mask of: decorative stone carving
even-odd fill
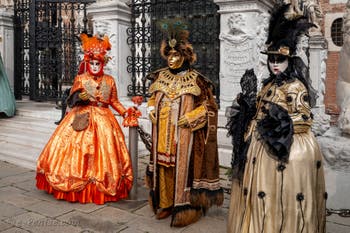
[[[269,72],[267,66],[267,55],[260,52],[265,50],[266,52],[267,48],[265,43],[267,38],[268,32],[268,28],[270,16],[271,15],[266,12],[262,12],[259,16],[259,22],[261,22],[261,25],[257,32],[256,40],[257,42],[257,51],[261,51],[258,53],[259,59],[258,66],[256,70],[256,73],[258,80],[262,80],[268,77],[269,76]],[[260,88],[261,82],[258,82],[258,88]]]
[[[225,32],[220,34],[220,40],[224,40],[228,42],[233,44],[237,44],[253,38],[253,36],[247,31],[246,22],[243,15],[243,14],[238,13],[240,14],[233,14],[228,18],[227,22],[228,28],[229,29],[225,34]]]
[[[95,21],[94,24],[94,33],[96,33],[100,35],[105,35],[105,34],[109,36],[110,43],[113,45],[117,44],[116,43],[115,34],[112,34],[113,32],[111,25],[111,22],[107,21]],[[104,68],[106,73],[111,74],[113,74],[113,67],[115,67],[116,63],[115,59],[117,59],[113,56],[110,56],[111,59]],[[115,48],[113,47],[112,47],[113,49]]]
[[[225,115],[225,111],[226,107],[231,106],[233,100],[241,90],[239,82],[246,69],[254,68],[257,76],[261,81],[264,72],[267,75],[266,56],[259,52],[265,50],[265,45],[269,16],[268,11],[272,8],[273,0],[251,0],[247,1],[237,0],[213,0],[219,7],[218,13],[220,14],[220,77],[220,106],[218,124],[218,136],[221,141],[219,148],[220,155],[219,158],[220,165],[229,167],[232,154],[232,146],[231,141],[227,136],[227,131],[224,127],[227,122]]]
[[[219,5],[219,12],[221,15],[220,53],[220,108],[224,109],[232,104],[232,100],[240,91],[240,87],[239,82],[246,69],[254,68],[259,81],[267,74],[266,61],[266,56],[260,53],[264,49],[269,17],[268,10],[272,8],[273,1],[269,0],[251,1],[225,0],[215,0],[214,2]]]
[[[327,208],[334,210],[350,210],[350,205],[348,201],[348,195],[350,191],[350,186],[348,185],[348,181],[350,178],[350,152],[349,137],[344,136],[341,131],[338,127],[332,127],[322,136],[317,138],[321,148],[323,155],[323,159],[326,177],[326,188],[328,193]]]
[[[341,171],[345,171],[350,172],[350,158],[349,154],[350,150],[349,138],[343,136],[341,130],[336,127],[331,127],[323,136],[318,138],[321,146],[325,161],[326,165],[334,170]]]
[[[316,106],[311,110],[314,114],[314,123],[312,129],[316,136],[323,135],[330,127],[330,116],[325,113],[324,97],[325,93],[326,68],[327,52],[327,44],[325,38],[321,35],[314,35],[309,38],[309,51],[308,49],[309,57],[309,73],[313,88],[317,91],[318,97],[316,101]]]
[[[321,30],[320,23],[323,17],[323,13],[320,5],[319,0],[284,0],[285,3],[290,3],[292,6],[296,14],[304,15],[304,16],[308,17],[309,21],[315,24],[316,28],[315,27],[310,29],[310,34],[321,34]]]
[[[119,98],[127,98],[127,87],[131,81],[131,76],[127,69],[127,57],[131,54],[130,49],[127,43],[127,36],[126,32],[128,27],[130,27],[130,21],[131,13],[130,9],[126,4],[127,0],[100,0],[88,7],[88,16],[92,18],[94,29],[94,33],[107,34],[110,38],[112,49],[108,55],[113,59],[106,65],[106,73],[111,74],[115,79],[118,91]]]
[[[344,41],[343,46],[340,52],[340,56],[338,69],[337,92],[337,102],[340,107],[340,114],[338,124],[339,127],[343,133],[350,135],[350,0],[346,3],[347,11],[344,17],[343,29]]]
[[[221,58],[224,59],[222,69],[221,71],[222,75],[220,80],[221,84],[221,100],[224,102],[232,102],[232,91],[228,90],[233,87],[235,93],[238,93],[240,90],[240,86],[234,84],[238,84],[241,76],[245,70],[249,68],[253,65],[252,63],[257,57],[254,48],[253,40],[255,36],[249,31],[246,20],[245,15],[239,13],[229,14],[226,24],[228,26],[226,32],[222,32],[219,37],[221,41]]]

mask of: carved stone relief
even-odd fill
[[[108,35],[113,49],[114,49],[116,44],[115,42],[115,38],[113,41],[113,35],[110,34],[112,31],[111,23],[107,20],[101,21],[100,20],[94,22],[94,33],[101,35]],[[107,73],[113,75],[113,69],[112,69],[115,63],[115,62],[112,55],[110,54],[109,55],[110,57],[111,55],[111,60],[108,62],[104,69],[106,74]]]
[[[269,76],[269,72],[267,66],[267,55],[260,52],[265,50],[266,52],[267,48],[265,43],[268,35],[268,28],[270,16],[271,15],[265,12],[264,12],[259,14],[259,22],[261,22],[260,26],[257,31],[256,41],[257,47],[257,54],[259,58],[259,60],[257,68],[255,72],[259,81],[258,80],[258,85],[262,85],[260,81],[268,77]]]
[[[315,24],[317,26],[310,29],[310,34],[321,34],[321,30],[320,23],[323,17],[323,14],[319,0],[284,0],[285,3],[290,3],[295,13],[301,15],[308,17],[309,21]]]
[[[220,34],[219,38],[221,41],[221,58],[222,58],[220,71],[221,75],[220,79],[221,85],[221,95],[222,105],[227,106],[231,103],[233,98],[232,93],[240,93],[240,88],[239,83],[241,75],[245,72],[245,70],[254,66],[254,63],[257,58],[255,50],[254,39],[255,35],[250,31],[250,27],[247,24],[246,15],[241,13],[228,14],[226,19],[225,30]]]

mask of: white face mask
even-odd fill
[[[94,75],[99,73],[102,67],[101,62],[98,60],[92,60],[89,62],[90,68],[90,72]]]
[[[278,61],[273,62],[269,61],[268,64],[270,69],[273,74],[277,75],[285,71],[287,68],[289,64],[288,59],[286,59],[282,62],[278,62]]]

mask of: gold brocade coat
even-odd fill
[[[219,169],[217,139],[217,105],[212,93],[212,83],[196,71],[191,69],[183,76],[172,75],[167,67],[155,72],[155,79],[150,88],[151,98],[148,102],[148,106],[154,107],[155,117],[157,123],[152,125],[152,153],[150,157],[149,171],[152,175],[153,183],[150,188],[154,191],[153,203],[155,210],[159,208],[158,185],[158,165],[175,166],[175,188],[174,205],[175,209],[187,206],[201,207],[207,210],[212,204],[221,205],[223,200],[223,191],[220,186],[219,177]],[[178,120],[185,115],[188,125],[187,127],[182,127],[176,126]],[[175,124],[175,128],[168,127],[170,121]],[[174,134],[173,138],[167,137]],[[169,114],[173,114],[170,118]]]
[[[120,127],[114,115],[108,106],[112,106],[120,115],[124,114],[125,109],[118,100],[116,86],[113,77],[106,75],[99,77],[94,77],[86,73],[76,77],[71,91],[71,95],[78,91],[86,91],[90,97],[90,101],[88,105],[78,106],[74,106],[57,128],[46,145],[37,161],[37,176],[44,175],[46,181],[50,187],[50,191],[37,181],[37,187],[51,192],[51,188],[58,192],[62,192],[61,197],[67,194],[82,192],[88,185],[92,185],[102,196],[96,203],[103,204],[105,200],[117,200],[121,198],[126,198],[132,185],[132,170],[130,157],[125,142],[124,136]],[[71,125],[76,114],[87,113],[89,113],[89,121],[88,126],[85,130],[79,131],[75,131]],[[92,200],[95,194],[91,192],[90,196],[85,198]],[[77,201],[74,196],[68,201]],[[103,196],[109,197],[109,199],[103,198]]]
[[[251,142],[247,154],[247,160],[242,184],[237,180],[233,181],[228,221],[228,233],[295,233],[299,232],[308,233],[325,233],[325,209],[326,197],[322,155],[318,144],[311,130],[312,118],[310,107],[307,101],[308,93],[302,82],[297,79],[291,82],[284,82],[280,86],[272,82],[263,87],[258,96],[257,113],[250,126],[245,138],[251,137]],[[289,115],[292,120],[294,129],[293,142],[291,146],[288,162],[283,163],[273,158],[267,147],[261,139],[257,127],[257,122],[264,117],[264,112],[268,102],[275,103],[287,110]]]

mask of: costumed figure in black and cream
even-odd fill
[[[313,119],[311,111],[312,103],[315,103],[315,94],[305,74],[305,66],[299,57],[295,55],[298,37],[307,31],[313,24],[308,23],[305,17],[290,13],[290,5],[282,5],[273,12],[270,21],[267,45],[268,64],[270,75],[263,83],[262,88],[256,97],[256,106],[252,105],[247,95],[240,95],[249,104],[243,105],[241,100],[239,109],[245,109],[248,105],[254,110],[242,112],[251,119],[246,128],[242,142],[237,144],[243,147],[234,150],[233,169],[233,179],[230,206],[228,220],[228,233],[294,233],[298,232],[309,233],[325,233],[325,208],[326,198],[322,155],[318,144],[311,130]],[[231,120],[245,119],[234,114]],[[228,126],[238,128],[233,120]],[[235,137],[235,132],[231,130],[231,134]]]
[[[152,95],[148,102],[149,115],[152,122],[152,146],[150,160],[146,175],[146,180],[150,189],[150,204],[158,219],[162,219],[172,215],[171,226],[182,227],[197,221],[212,205],[221,205],[223,201],[223,192],[219,180],[219,169],[217,139],[217,105],[213,95],[213,86],[211,81],[195,70],[190,66],[197,60],[192,46],[188,41],[189,32],[185,23],[177,19],[161,21],[159,25],[161,30],[166,33],[167,39],[163,40],[160,50],[162,56],[168,63],[168,67],[152,72],[149,76],[153,83],[148,90]]]

